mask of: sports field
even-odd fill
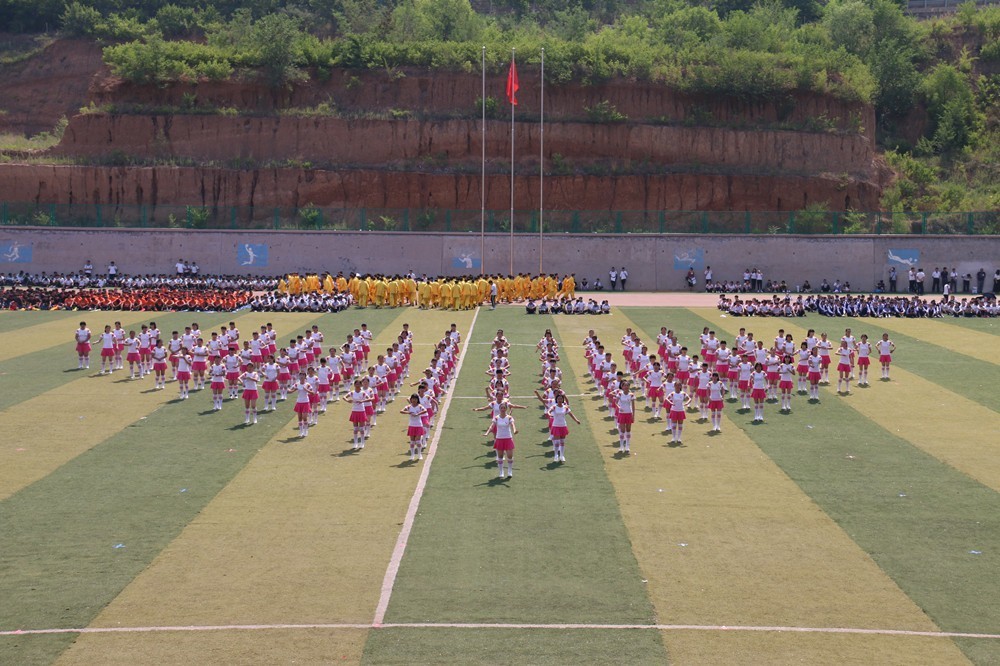
[[[527,316],[520,307],[457,313],[368,309],[330,315],[159,313],[0,313],[0,664],[592,664],[1000,664],[1000,324],[990,320],[732,319],[709,307],[622,307],[609,316]],[[420,371],[451,322],[463,333],[463,355],[423,463],[409,463],[399,399],[382,416],[365,450],[353,452],[346,406],[338,402],[301,441],[289,401],[248,428],[235,400],[214,413],[207,391],[176,401],[176,383],[154,392],[151,381],[99,375],[96,348],[88,371],[77,370],[72,333],[83,318],[94,332],[118,318],[127,327],[154,319],[165,333],[197,320],[206,331],[232,320],[247,332],[272,321],[282,343],[315,323],[334,342],[365,321],[375,334],[375,349],[388,345],[407,321],[415,334],[412,369]],[[761,425],[728,401],[720,434],[688,415],[683,445],[671,446],[663,423],[638,413],[629,457],[618,456],[612,421],[588,376],[580,341],[592,327],[620,361],[622,333],[630,326],[653,346],[661,325],[674,329],[694,349],[704,325],[730,341],[742,325],[767,342],[782,327],[800,341],[810,326],[838,341],[845,325],[874,338],[887,331],[897,345],[890,382],[880,382],[874,365],[871,385],[842,396],[826,385],[817,404],[798,394],[788,415],[769,402]],[[499,480],[482,412],[490,343],[499,327],[511,342],[512,399],[519,404],[515,478]],[[548,327],[559,341],[565,389],[582,426],[571,423],[565,463],[554,463],[540,403],[533,398],[540,367],[535,345]]]

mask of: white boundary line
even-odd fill
[[[405,516],[404,522],[396,543],[382,583],[380,595],[372,625],[377,627],[382,624],[391,596],[401,561],[405,551],[415,518],[442,432],[445,419],[453,397],[454,388],[448,394],[436,419],[438,427],[431,440],[426,458],[422,467],[420,475]],[[454,371],[453,382],[457,383],[468,349],[474,328],[480,309],[477,308],[470,323],[460,357]]]
[[[12,630],[0,631],[0,637],[33,635],[143,633],[285,630],[311,630],[320,629],[337,630],[410,628],[415,629],[469,629],[536,630],[648,630],[671,631],[806,633],[945,638],[1000,639],[1000,634],[840,627],[821,627],[717,625],[653,624],[599,624],[565,623],[540,624],[532,623],[314,623],[306,624],[191,625],[187,626],[101,627]]]

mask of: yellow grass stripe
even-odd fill
[[[879,370],[877,364],[868,371],[873,387],[864,389],[852,385],[852,395],[841,398],[853,409],[884,428],[992,489],[1000,491],[1000,457],[995,443],[1000,440],[1000,415],[990,409],[894,365],[892,369],[893,381],[885,385],[878,380]],[[772,322],[770,328],[783,327],[798,340],[803,339],[807,330],[786,322]],[[739,320],[723,319],[716,326],[731,332],[746,324]],[[962,423],[962,437],[955,437],[954,423]],[[830,338],[840,338],[836,331],[831,331]],[[834,390],[837,376],[831,371]],[[701,310],[702,316],[713,316]]]
[[[290,630],[270,629],[264,634],[252,634],[242,630],[207,632],[167,632],[116,634],[89,634],[78,639],[55,663],[62,664],[117,666],[134,666],[138,664],[241,664],[355,664],[359,662],[368,633],[366,629],[306,630]],[[260,604],[266,604],[268,599],[261,597]]]
[[[981,332],[950,323],[946,320],[908,319],[904,320],[892,319],[879,319],[875,325],[879,339],[881,332],[897,332],[940,347],[984,361],[1000,365],[997,355],[1000,351],[1000,342],[995,335]]]
[[[911,666],[915,663],[956,665],[970,663],[949,638],[866,636],[854,635],[771,633],[758,635],[733,632],[668,632],[665,638],[669,646],[671,661],[678,664],[846,664],[853,663],[886,666]]]
[[[371,622],[380,593],[381,582],[420,469],[406,462],[405,418],[396,412],[403,407],[402,396],[388,406],[363,453],[351,453],[347,404],[336,402],[304,441],[297,438],[294,421],[263,448],[248,466],[222,491],[141,576],[131,583],[95,620],[92,626],[132,626]],[[415,317],[407,311],[377,336],[373,351],[393,341],[403,321],[409,321],[418,343],[436,342],[451,322],[457,323],[464,334],[472,313],[428,312]],[[107,637],[84,635],[59,663],[86,663]],[[366,633],[359,631],[337,647],[351,664],[359,661]],[[208,651],[185,654],[189,663],[222,647],[209,636],[185,638],[185,643]],[[411,381],[430,358],[430,346],[416,346],[411,362]],[[138,651],[149,636],[117,637],[129,650]],[[222,644],[240,635],[221,631]],[[287,403],[281,404],[285,414],[291,413]],[[308,664],[328,661],[305,659]],[[342,659],[340,651],[330,661]]]
[[[817,505],[734,424],[726,420],[721,436],[707,437],[705,425],[687,424],[684,448],[668,448],[662,422],[650,425],[642,412],[633,428],[633,458],[622,460],[611,458],[609,423],[587,398],[578,401],[606,456],[605,468],[616,489],[619,504],[660,623],[731,625],[746,623],[787,626],[902,627],[933,631],[937,627],[896,585]],[[904,643],[893,638],[884,640],[912,659],[960,663],[965,659],[951,641],[939,641],[928,655],[926,642]],[[602,340],[614,344],[615,357],[620,359],[619,339],[626,326],[636,326],[619,313],[596,324]],[[595,323],[594,319],[556,318],[564,344],[576,344]],[[838,660],[862,663],[869,658],[872,640],[845,641]],[[568,350],[564,358],[579,377],[587,370],[580,350]],[[663,637],[672,656],[687,639],[667,634]],[[768,637],[746,636],[749,654],[767,643]],[[722,663],[732,659],[698,659],[704,663]]]
[[[153,392],[150,378],[133,382],[123,381],[127,371],[120,371],[109,377],[94,377],[100,362],[93,357],[91,375],[65,384],[0,412],[0,425],[5,435],[0,441],[0,457],[4,462],[0,467],[0,500],[31,484],[176,397],[176,384],[167,384],[166,390]],[[258,325],[265,315],[279,331],[301,325],[302,315],[283,315],[271,316],[255,313],[234,320],[241,329]],[[142,316],[137,322],[155,318],[155,313],[128,313]],[[105,313],[125,322],[117,313]]]
[[[74,331],[78,329],[80,321],[86,321],[93,335],[92,345],[91,364],[99,367],[100,341],[99,335],[103,330],[104,325],[118,321],[127,329],[130,325],[147,322],[151,319],[155,321],[156,313],[144,312],[79,312],[77,318],[50,321],[18,329],[0,334],[0,361],[35,352],[59,345],[64,345],[68,365],[75,367],[76,359]]]

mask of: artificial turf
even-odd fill
[[[1000,634],[1000,475],[994,450],[1000,433],[993,320],[915,320],[731,319],[711,309],[621,308],[612,317],[526,316],[519,307],[480,311],[427,486],[388,609],[386,622],[702,624],[796,622],[796,617],[861,626]],[[364,457],[337,457],[347,430],[324,422],[297,463],[291,439],[281,433],[292,417],[287,408],[244,430],[238,404],[211,414],[206,394],[176,403],[172,392],[143,393],[149,385],[105,377],[76,371],[71,332],[83,318],[94,331],[115,319],[156,320],[166,332],[196,317],[207,331],[233,314],[2,313],[0,327],[0,425],[11,434],[0,446],[0,527],[0,630],[87,626],[105,610],[104,622],[240,619],[240,609],[260,622],[330,621],[367,622],[418,467],[400,464],[402,417],[388,414]],[[640,416],[630,458],[619,459],[607,415],[589,395],[570,400],[583,425],[571,424],[566,465],[553,463],[537,401],[520,398],[516,478],[498,483],[483,415],[470,412],[487,381],[488,342],[500,326],[512,341],[513,395],[530,395],[540,366],[533,346],[547,326],[563,344],[561,365],[570,395],[588,392],[577,339],[592,324],[620,360],[619,336],[631,325],[653,343],[661,324],[675,329],[692,349],[706,324],[729,338],[743,324],[767,342],[781,326],[800,338],[806,325],[839,337],[844,325],[872,335],[888,329],[898,348],[892,382],[879,382],[844,397],[824,388],[819,405],[796,396],[788,416],[769,403],[762,425],[727,402],[725,433],[712,437],[690,418],[682,448],[670,447],[660,425]],[[72,664],[101,660],[102,651],[157,661],[297,659],[380,663],[657,663],[688,662],[856,661],[952,663],[964,656],[976,663],[996,663],[998,639],[791,636],[610,630],[388,628],[301,632],[306,649],[296,650],[294,632],[270,642],[268,632],[189,637],[89,636],[65,655]],[[377,332],[408,318],[422,342],[431,342],[449,314],[358,310],[322,317],[275,315],[282,338],[318,320],[330,345],[363,320]],[[69,635],[0,636],[0,663],[51,663],[76,637]],[[326,530],[346,547],[296,546],[311,530]],[[244,314],[241,329],[269,320],[266,314]],[[296,511],[307,512],[298,528],[286,524]],[[243,566],[258,547],[261,561]],[[256,526],[268,535],[247,539]]]

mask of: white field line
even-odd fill
[[[381,626],[389,603],[398,572],[408,541],[442,432],[448,410],[451,404],[453,392],[449,392],[436,419],[438,426],[431,440],[420,475],[405,516],[404,522],[396,543],[382,583],[380,596],[373,621],[373,626]],[[457,383],[468,349],[469,344],[480,309],[477,308],[471,321],[460,357],[454,371],[453,381]]]
[[[191,632],[289,630],[356,630],[401,628],[416,629],[450,629],[547,630],[647,630],[670,631],[741,632],[870,635],[913,637],[950,638],[1000,639],[1000,634],[889,629],[837,627],[757,626],[724,625],[646,624],[522,623],[312,623],[308,624],[270,624],[105,627],[11,630],[0,631],[0,637],[33,635]]]

